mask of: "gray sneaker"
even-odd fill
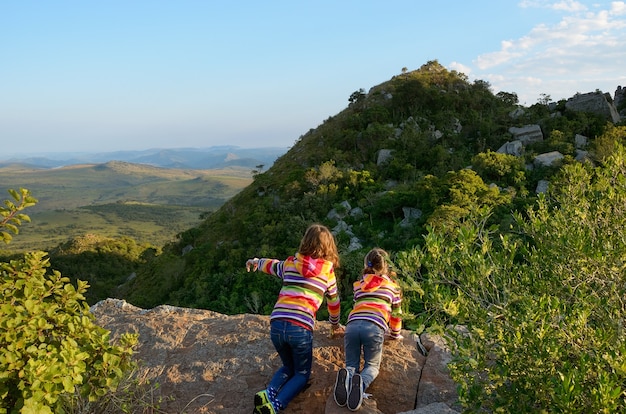
[[[347,370],[345,368],[341,368],[337,374],[336,382],[334,388],[334,399],[337,404],[342,407],[346,405],[348,398],[349,379]]]
[[[352,411],[357,411],[361,407],[363,399],[363,388],[362,379],[359,373],[355,373],[351,380],[347,402],[347,408]]]

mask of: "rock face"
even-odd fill
[[[568,99],[565,104],[566,108],[573,111],[590,112],[599,114],[603,116],[608,120],[614,123],[618,123],[620,120],[620,116],[609,94],[605,94],[597,92],[592,92],[584,94],[578,94],[573,97]]]
[[[99,325],[111,331],[113,341],[125,332],[139,333],[139,343],[135,352],[140,368],[140,377],[149,379],[160,386],[154,390],[155,398],[162,397],[160,413],[253,413],[253,394],[263,388],[281,363],[269,339],[269,317],[249,314],[229,316],[205,310],[179,308],[165,305],[149,310],[138,308],[120,300],[109,299],[93,305],[92,310]],[[385,341],[382,367],[379,376],[367,391],[373,396],[365,401],[360,413],[375,413],[392,414],[427,409],[431,412],[455,412],[456,395],[444,364],[449,358],[439,342],[428,339],[423,343],[430,352],[427,357],[418,352],[416,339],[410,331],[403,331],[404,339],[400,341]],[[330,337],[330,323],[319,321],[314,334],[314,360],[309,386],[291,402],[285,413],[349,413],[349,409],[335,405],[332,395],[336,372],[344,363],[343,336]],[[420,386],[420,379],[428,378],[426,385]]]
[[[616,106],[619,106],[625,99],[626,101],[626,87],[622,88],[622,86],[621,85],[616,88],[616,90],[614,94],[614,102]]]

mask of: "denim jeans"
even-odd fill
[[[344,346],[346,358],[346,367],[351,377],[355,372],[361,374],[364,391],[371,384],[378,375],[381,362],[384,339],[384,330],[378,325],[372,322],[364,320],[353,320],[348,323],[345,329],[344,342]],[[363,352],[364,366],[360,371],[361,349]]]
[[[270,333],[272,342],[281,360],[283,365],[274,375],[269,384],[270,387],[277,391],[277,399],[283,408],[287,407],[288,403],[305,387],[311,375],[313,343],[312,331],[283,320],[272,320],[270,326],[271,328]]]

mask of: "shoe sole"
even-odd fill
[[[346,405],[348,398],[348,374],[346,368],[341,368],[338,372],[334,389],[334,399],[337,404],[342,407]]]
[[[352,411],[356,411],[361,407],[363,399],[362,380],[361,375],[355,373],[352,378],[350,386],[350,389],[347,401],[347,408]]]

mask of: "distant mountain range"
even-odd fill
[[[131,163],[144,164],[165,168],[180,169],[219,169],[232,167],[239,168],[255,168],[262,164],[265,171],[274,164],[277,158],[286,153],[289,148],[274,147],[256,148],[242,148],[235,146],[214,146],[206,148],[158,148],[136,151],[125,151],[90,153],[49,153],[18,155],[11,155],[10,158],[0,159],[0,168],[11,165],[18,164],[29,167],[46,169],[78,164],[105,163],[111,161],[122,161]]]

